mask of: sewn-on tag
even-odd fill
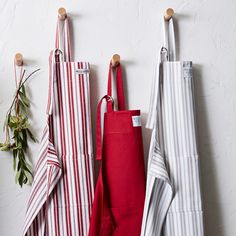
[[[132,121],[133,127],[136,127],[141,126],[141,116],[132,116]]]
[[[78,69],[77,68],[76,73],[80,74],[89,73],[91,71],[88,69]]]
[[[192,77],[192,62],[190,61],[184,61],[183,64],[183,77],[186,78]]]

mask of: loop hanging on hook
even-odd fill
[[[65,8],[59,8],[58,11],[58,16],[60,20],[65,20],[67,16],[67,13]]]
[[[23,55],[20,53],[16,53],[15,56],[15,64],[18,66],[22,66],[23,64]]]
[[[115,54],[112,56],[111,63],[112,67],[115,67],[120,64],[120,55],[119,54]]]
[[[164,17],[166,21],[168,21],[172,18],[174,14],[174,10],[172,8],[168,8],[166,11],[166,13]]]

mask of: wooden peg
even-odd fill
[[[59,8],[58,11],[58,16],[60,20],[65,20],[67,16],[66,9],[64,8]]]
[[[168,8],[166,11],[166,15],[164,17],[166,21],[169,21],[172,17],[174,14],[174,10],[172,8]]]
[[[112,67],[116,67],[120,62],[120,55],[116,54],[115,53],[112,57],[111,61]]]
[[[15,64],[18,66],[22,66],[23,64],[23,55],[20,53],[16,53],[15,58]]]

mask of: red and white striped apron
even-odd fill
[[[56,50],[52,51],[50,57],[49,95],[47,112],[48,116],[48,121],[43,134],[39,156],[39,160],[37,164],[32,190],[28,203],[23,232],[23,235],[37,236],[40,235],[55,236],[59,235],[74,236],[87,236],[89,227],[89,221],[94,193],[92,157],[93,158],[91,125],[90,104],[89,75],[89,63],[85,62],[71,62],[71,56],[68,18],[64,21],[58,20],[56,39]]]

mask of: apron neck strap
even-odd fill
[[[173,18],[172,18],[168,21],[165,20],[163,16],[163,23],[164,39],[163,46],[167,49],[168,53],[168,61],[176,61],[176,44],[175,40],[174,25]]]
[[[58,19],[57,24],[56,33],[55,48],[61,50],[63,53],[63,61],[71,61],[71,44],[70,40],[69,23],[68,18],[67,16],[65,20],[62,20]]]
[[[101,114],[101,109],[103,100],[107,100],[106,101],[107,112],[112,112],[114,109],[114,101],[112,97],[112,72],[112,68],[111,62],[109,66],[108,78],[107,95],[103,96],[100,101],[98,105],[97,112],[96,133],[96,157],[97,161],[102,159],[102,140],[101,121],[102,123]],[[125,110],[125,103],[123,87],[122,74],[121,68],[120,64],[115,68],[115,72],[116,86],[117,92],[118,110]]]
[[[153,78],[152,90],[150,98],[150,102],[149,113],[146,125],[147,128],[152,129],[155,127],[160,100],[160,87],[162,83],[162,76],[163,70],[162,65],[163,67],[163,62],[168,61],[176,61],[176,48],[174,31],[174,27],[173,18],[172,18],[168,21],[166,21],[163,16],[163,21],[164,41],[162,46],[160,49],[158,58],[158,62],[155,68],[155,70]]]
[[[49,80],[48,97],[48,101],[46,114],[49,115],[53,114],[52,113],[53,99],[53,91],[54,79],[58,78],[55,76],[56,70],[56,62],[59,61],[63,61],[63,57],[62,53],[59,49],[55,49],[50,52],[49,59]]]
[[[166,61],[167,61],[168,56],[168,52],[166,48],[164,47],[163,46],[160,50],[159,56],[158,58],[158,62],[156,65],[154,72],[152,87],[150,99],[150,104],[147,122],[146,124],[146,128],[153,129],[155,126],[158,110],[158,104],[160,101],[160,87],[162,83],[162,70],[163,62]]]
[[[122,72],[120,64],[114,68],[115,72],[116,86],[117,94],[118,110],[125,110],[125,102],[124,93],[122,76]],[[112,80],[115,80],[113,79],[112,66],[110,62],[109,69],[108,78],[107,95],[111,97],[112,97]],[[107,111],[109,112],[113,110],[113,107],[110,102],[109,104],[108,102],[107,107]]]

